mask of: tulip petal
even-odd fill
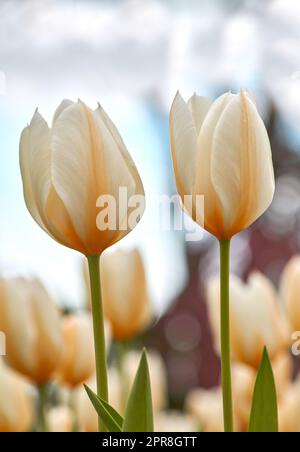
[[[182,198],[186,195],[192,194],[192,189],[195,178],[195,164],[196,150],[197,132],[196,127],[191,110],[178,92],[175,97],[170,110],[170,136],[172,157],[176,183],[179,194]]]
[[[233,95],[230,93],[225,93],[214,102],[205,116],[198,138],[197,143],[196,168],[196,176],[194,188],[193,190],[195,195],[203,195],[204,199],[205,219],[204,217],[205,228],[221,239],[222,238],[223,220],[219,203],[219,199],[217,195],[211,179],[212,149],[213,138],[216,125],[225,107],[230,101]]]
[[[118,203],[120,187],[126,187],[129,196],[136,192],[137,183],[135,174],[128,170],[128,166],[124,165],[124,154],[120,150],[111,133],[105,125],[99,114],[92,111],[80,101],[64,110],[53,125],[52,136],[52,178],[55,189],[65,206],[71,218],[77,234],[86,247],[86,253],[93,254],[102,252],[119,235],[118,226],[127,211],[127,206],[123,207],[121,214],[117,211],[117,230],[98,231],[96,224],[96,220],[98,212],[97,201],[100,195],[111,195]]]
[[[206,97],[194,94],[188,101],[187,104],[192,114],[196,129],[196,133],[199,134],[202,124],[207,113],[211,105],[212,105],[212,101]]]
[[[50,131],[46,122],[38,112],[36,111],[31,121],[30,125],[23,130],[20,141],[20,166],[23,182],[24,196],[27,208],[37,223],[45,230],[46,230],[43,208],[44,202],[47,197],[50,187]]]
[[[265,127],[253,103],[244,92],[232,97],[230,101],[225,107],[216,125],[213,137],[211,164],[211,177],[213,185],[222,205],[224,227],[229,236],[247,227],[264,212],[271,202],[274,191],[274,179],[270,145]]]
[[[53,117],[52,126],[62,112],[71,105],[75,104],[74,103],[74,102],[68,99],[64,99],[59,105],[55,111]]]

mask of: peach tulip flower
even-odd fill
[[[280,293],[282,302],[289,322],[291,331],[300,331],[300,255],[295,256],[288,262],[283,271],[280,284]]]
[[[119,204],[119,187],[125,188],[128,201],[133,195],[144,195],[142,183],[137,170],[127,150],[117,129],[100,105],[94,112],[81,101],[74,103],[65,99],[55,111],[51,129],[37,110],[28,126],[23,130],[20,141],[20,164],[26,205],[34,220],[53,238],[60,243],[78,251],[87,256],[97,256],[128,233],[142,215],[144,206],[142,200],[137,208],[138,212],[126,202]],[[98,224],[100,206],[104,207],[105,202],[99,201],[101,195],[112,197],[116,210],[112,213],[116,215],[106,229],[104,223]],[[130,214],[135,217],[130,220]]]
[[[230,304],[231,338],[232,356],[235,360],[258,368],[264,346],[266,346],[271,360],[288,346],[288,330],[285,318],[281,313],[275,290],[270,281],[262,274],[255,272],[249,276],[247,283],[245,283],[237,277],[231,276]],[[208,284],[207,297],[210,320],[215,339],[216,349],[219,350],[219,281],[213,278]]]
[[[113,338],[120,341],[128,339],[143,331],[150,323],[153,317],[152,309],[148,291],[144,265],[139,251],[136,249],[129,251],[117,249],[103,254],[100,262],[101,274],[102,294],[104,314],[110,324]]]
[[[74,417],[71,409],[67,406],[63,405],[58,405],[60,406],[55,406],[49,409],[47,413],[47,423],[49,432],[72,432],[74,420]]]
[[[25,432],[30,430],[33,425],[34,411],[34,403],[31,386],[25,379],[10,368],[4,363],[3,358],[0,358],[0,432]]]
[[[41,283],[37,280],[29,280],[18,278],[6,279],[2,278],[0,281],[0,331],[5,332],[6,340],[7,358],[10,365],[18,371],[31,379],[38,384],[42,384],[48,382],[51,378],[56,370],[61,356],[62,342],[62,338],[60,318],[60,313],[54,301]]]
[[[186,103],[178,92],[173,102],[170,113],[170,136],[173,164],[178,192],[183,202],[185,209],[194,220],[219,239],[229,239],[235,234],[251,225],[270,205],[274,192],[274,177],[270,145],[266,129],[253,101],[247,92],[242,91],[238,94],[226,93],[213,102],[204,97],[194,95]],[[197,203],[197,195],[204,195],[204,213],[201,203]],[[186,195],[192,196],[192,203],[184,199]]]

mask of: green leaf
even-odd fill
[[[249,428],[249,432],[278,432],[278,420],[277,401],[274,377],[272,369],[266,348],[264,348],[263,354],[258,372],[254,389],[250,419]]]
[[[122,432],[123,419],[117,411],[108,403],[102,399],[97,396],[88,386],[84,385],[86,391],[98,415],[102,421],[109,432]]]
[[[130,393],[125,412],[123,427],[123,432],[153,432],[153,415],[151,391],[150,379],[147,358],[145,350],[143,350],[139,365],[132,388]]]

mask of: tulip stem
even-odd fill
[[[39,431],[42,432],[48,432],[48,427],[46,411],[47,403],[47,384],[40,384],[39,386],[38,384],[39,402]]]
[[[87,256],[88,261],[90,280],[91,293],[92,309],[95,353],[96,369],[97,391],[97,395],[104,400],[108,402],[108,385],[107,378],[106,355],[105,339],[104,320],[102,303],[100,279],[100,270],[99,266],[100,260],[100,256]],[[98,420],[99,431],[105,431],[105,428],[99,417]]]
[[[229,283],[230,261],[230,240],[224,239],[219,241],[220,245],[220,313],[221,335],[221,360],[222,382],[223,404],[223,408],[224,426],[225,432],[233,432],[233,420],[232,397],[231,372],[230,337],[230,323],[229,300]]]

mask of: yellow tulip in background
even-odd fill
[[[58,371],[58,379],[70,387],[75,387],[89,379],[95,370],[95,362],[93,352],[93,343],[92,320],[90,315],[85,313],[81,313],[79,314],[73,314],[66,316],[62,319],[63,343],[63,351],[60,365]]]
[[[62,336],[60,314],[55,302],[40,282],[36,280],[31,280],[19,278],[12,278],[8,279],[2,278],[0,281],[0,331],[4,331],[6,338],[7,358],[10,365],[20,372],[25,375],[38,385],[42,385],[50,381],[58,367],[61,358],[62,342]]]
[[[287,324],[283,315],[281,315],[278,299],[276,292],[270,281],[262,274],[255,272],[249,276],[247,283],[245,283],[237,277],[231,276],[230,293],[231,347],[233,359],[240,362],[257,368],[260,362],[263,348],[265,344],[271,359],[285,350],[289,342],[289,338]],[[216,347],[219,352],[220,323],[219,316],[220,294],[219,283],[218,279],[213,279],[208,283],[207,296],[207,303],[210,316],[211,325],[214,332]]]
[[[105,318],[109,321],[114,339],[118,341],[123,341],[131,338],[144,330],[150,323],[153,317],[152,307],[149,296],[144,266],[142,258],[138,250],[135,249],[128,251],[118,249],[103,254],[100,261],[102,288],[103,306]]]
[[[225,431],[233,432],[233,416],[230,359],[229,288],[230,239],[237,233],[251,225],[269,206],[273,197],[275,185],[270,144],[266,129],[253,101],[247,92],[242,91],[238,94],[226,93],[213,102],[204,97],[194,95],[186,103],[178,92],[171,106],[170,117],[170,137],[172,158],[177,188],[186,212],[197,222],[218,239],[220,244],[221,344],[222,380],[224,420]],[[198,196],[204,197],[204,209],[198,200]],[[185,202],[186,196],[192,197],[192,203]]]
[[[28,382],[5,364],[2,358],[0,358],[0,398],[1,402],[0,407],[0,432],[25,432],[30,430],[32,426],[34,417],[34,401],[32,392],[32,388]]]
[[[280,290],[281,300],[287,316],[289,323],[291,332],[300,331],[300,303],[299,299],[300,287],[300,256],[294,256],[287,264],[283,271],[280,283]]]

